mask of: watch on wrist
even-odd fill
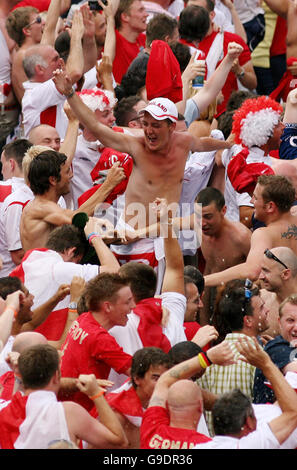
[[[69,307],[67,308],[75,310],[77,309],[77,303],[73,301],[69,303]]]
[[[242,68],[242,71],[236,76],[239,78],[243,78],[245,74],[245,72]]]
[[[72,87],[70,92],[66,94],[65,95],[65,96],[67,99],[72,97],[75,93],[75,89]]]

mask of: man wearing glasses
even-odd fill
[[[14,91],[20,104],[24,93],[24,89],[22,83],[27,80],[27,78],[23,66],[23,61],[27,49],[32,46],[41,42],[45,22],[40,15],[38,9],[29,6],[16,9],[10,13],[6,21],[6,25],[9,36],[16,42],[18,49],[13,57],[12,66],[12,83]]]
[[[274,337],[279,333],[278,312],[279,306],[284,299],[297,291],[297,256],[289,247],[277,247],[270,250],[266,249],[262,259],[261,270],[259,278],[265,297],[269,303],[269,322],[270,326],[266,334]]]

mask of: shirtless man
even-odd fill
[[[149,205],[157,198],[165,198],[169,204],[178,203],[182,188],[184,169],[189,151],[208,151],[230,147],[229,143],[206,137],[199,139],[186,132],[180,133],[175,130],[178,115],[176,107],[173,102],[165,98],[154,98],[143,111],[142,118],[143,135],[138,137],[115,132],[95,120],[94,114],[86,107],[74,92],[70,81],[65,72],[57,70],[54,77],[56,87],[66,96],[71,107],[76,114],[80,122],[90,130],[104,145],[129,154],[133,157],[134,163],[133,168],[125,194],[125,209],[124,220],[134,228],[143,228],[149,225]],[[136,210],[141,211],[144,217],[138,217],[136,222],[131,219]]]
[[[232,222],[225,218],[226,208],[224,197],[220,191],[215,188],[208,187],[199,192],[196,202],[202,204],[202,237],[201,248],[205,263],[205,269],[203,274],[207,275],[221,271],[245,261],[249,251],[250,247],[251,232],[246,226],[239,222]],[[216,290],[206,287],[203,300],[204,307],[200,312],[200,324],[209,324],[210,318],[212,314],[214,297]]]
[[[24,251],[45,246],[50,231],[57,226],[65,224],[71,224],[73,216],[80,212],[86,212],[89,216],[93,214],[95,209],[98,204],[104,201],[115,185],[119,183],[125,177],[123,168],[119,168],[117,163],[111,168],[105,181],[97,191],[81,206],[79,210],[63,209],[57,203],[60,197],[69,193],[72,174],[71,166],[65,154],[59,153],[50,149],[40,153],[30,164],[28,176],[30,187],[35,196],[35,198],[27,204],[22,213],[20,225],[20,230],[21,240]]]
[[[263,254],[266,249],[271,249],[276,247],[285,246],[291,248],[296,255],[297,253],[297,217],[291,214],[290,210],[292,205],[295,200],[295,189],[288,179],[279,175],[262,175],[259,178],[253,194],[252,201],[255,211],[255,217],[266,225],[265,227],[260,227],[252,233],[251,240],[251,247],[245,262],[232,267],[223,271],[205,276],[205,286],[215,286],[233,279],[240,278],[248,278],[252,280],[258,280],[260,273]]]

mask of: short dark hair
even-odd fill
[[[240,108],[246,99],[257,98],[258,96],[255,92],[248,90],[234,90],[231,94],[227,102],[226,107],[226,111],[235,111]]]
[[[96,311],[100,306],[101,302],[106,301],[114,302],[116,299],[118,291],[124,287],[129,286],[128,282],[124,279],[117,273],[101,273],[89,281],[86,285],[83,294],[85,302],[86,307],[91,311]]]
[[[182,73],[186,68],[191,58],[190,48],[186,45],[178,41],[177,41],[170,43],[170,47],[179,64],[181,72]]]
[[[149,55],[142,51],[141,51],[138,57],[135,58],[122,78],[121,83],[115,90],[117,99],[120,101],[122,98],[131,96],[132,95],[137,95],[146,84],[147,62],[148,64]]]
[[[86,241],[84,236],[81,230],[75,226],[71,224],[67,224],[57,227],[51,231],[48,237],[46,244],[46,248],[50,249],[59,253],[64,253],[65,250],[75,247],[74,255],[76,256],[85,254],[86,246]]]
[[[231,435],[235,436],[240,433],[241,429],[244,425],[248,416],[254,416],[251,399],[238,389],[235,389],[222,395],[221,395],[214,405],[212,410],[213,426],[215,435]]]
[[[120,276],[128,282],[130,286],[134,298],[136,303],[144,299],[154,297],[156,291],[157,283],[157,277],[156,273],[152,267],[143,263],[140,263],[131,261],[124,264],[120,267],[119,272]]]
[[[225,287],[222,291],[218,305],[218,316],[220,317],[222,324],[231,331],[239,331],[243,328],[244,324],[243,320],[245,315],[253,316],[253,309],[251,303],[251,298],[259,295],[259,288],[254,286],[250,289],[252,296],[248,299],[245,294],[245,279],[236,279],[226,283]]]
[[[16,161],[18,166],[21,171],[22,169],[22,162],[25,155],[28,150],[32,145],[32,144],[29,140],[25,139],[17,139],[5,145],[4,146],[2,150],[4,152],[4,156],[6,160],[13,159]]]
[[[207,206],[214,202],[216,206],[216,207],[219,211],[222,210],[225,205],[225,200],[224,196],[221,191],[220,192],[217,188],[211,187],[206,187],[199,192],[196,199],[196,202],[202,204],[202,208],[203,207]]]
[[[289,212],[295,200],[295,189],[293,185],[285,176],[277,175],[260,175],[256,183],[260,185],[264,188],[262,192],[262,197],[265,203],[267,203],[271,201],[275,203],[279,212],[284,213]]]
[[[64,61],[66,64],[69,55],[70,49],[70,44],[71,40],[69,32],[66,30],[67,31],[62,31],[57,37],[55,41],[54,46],[56,50]]]
[[[169,369],[172,365],[170,357],[162,349],[155,347],[145,347],[135,352],[132,359],[131,370],[131,380],[134,388],[138,388],[133,378],[143,378],[151,366],[163,365]]]
[[[199,270],[199,269],[194,266],[190,265],[186,265],[184,268],[184,275],[192,279],[192,282],[197,286],[200,296],[201,296],[204,290],[205,284],[204,278],[202,274]]]
[[[186,40],[189,42],[200,41],[204,38],[208,31],[210,26],[210,22],[209,15],[206,9],[202,7],[195,5],[189,5],[181,11],[178,24],[180,36],[181,38]]]
[[[196,356],[201,352],[203,352],[202,348],[192,341],[182,341],[172,346],[168,353],[168,355],[170,358],[173,364],[174,365],[178,364],[184,361]]]
[[[224,113],[219,116],[218,115],[217,121],[218,119],[218,129],[222,131],[223,135],[226,140],[230,135],[232,130],[233,122],[233,117],[234,111],[225,111]]]
[[[135,119],[138,115],[136,111],[132,108],[139,102],[143,99],[138,95],[130,95],[132,96],[125,97],[116,103],[114,110],[114,115],[116,120],[116,124],[119,126],[128,127],[129,122],[133,119]]]
[[[28,180],[32,191],[34,195],[42,195],[47,192],[50,187],[50,183],[49,178],[54,176],[59,182],[61,178],[61,166],[65,164],[67,158],[65,154],[52,150],[47,150],[42,152],[33,159],[30,164],[28,174]]]
[[[22,283],[20,279],[18,277],[14,276],[6,276],[8,277],[4,277],[0,278],[0,297],[5,300],[6,300],[7,296],[17,291],[18,290],[22,290]]]
[[[39,344],[25,349],[20,355],[18,361],[18,366],[22,379],[23,385],[25,389],[37,389],[45,387],[48,384],[55,373],[59,368],[59,355],[57,349],[50,345],[46,344]]]
[[[157,14],[152,17],[149,21],[146,28],[146,44],[149,48],[153,40],[165,40],[166,36],[172,37],[175,30],[178,26],[177,20],[174,18],[172,18],[166,14],[160,13],[162,14]]]

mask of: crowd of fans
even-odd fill
[[[103,0],[75,2],[68,0],[0,0],[0,145],[1,149],[0,224],[0,449],[188,449],[297,449],[297,159],[297,0]]]

